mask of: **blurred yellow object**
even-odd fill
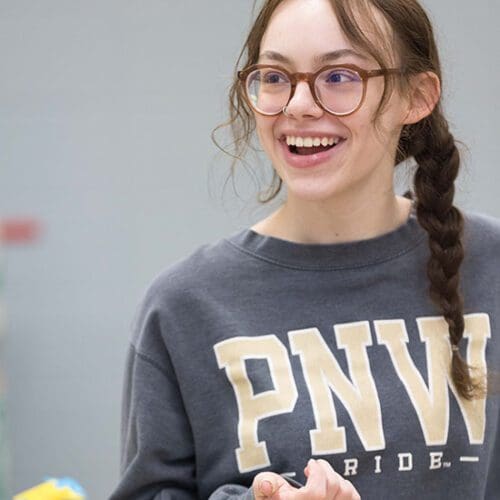
[[[55,479],[50,479],[30,489],[24,491],[14,496],[13,500],[85,500],[85,494],[83,490],[75,481],[66,478],[61,480]]]

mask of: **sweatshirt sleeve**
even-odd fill
[[[225,485],[220,487],[211,495],[210,494],[209,500],[254,500],[253,490],[239,485]]]
[[[121,444],[121,479],[109,500],[165,500],[169,499],[194,500],[198,498],[195,477],[195,462],[193,441],[188,419],[187,419],[178,387],[168,372],[171,367],[159,363],[138,350],[132,344],[127,355],[122,405]]]
[[[158,296],[150,292],[140,306],[134,323],[132,340],[126,357],[122,399],[120,479],[109,500],[199,500],[196,477],[194,442],[189,419],[187,415],[178,381],[162,332],[166,326],[164,307],[158,307]],[[252,490],[239,485],[228,484],[220,487],[209,496],[210,500],[253,500]]]
[[[178,389],[169,379],[161,366],[141,353],[131,346],[127,357],[123,398],[121,446],[122,450],[121,465],[121,480],[109,500],[198,500],[195,474],[195,462],[192,437]],[[220,487],[210,495],[209,500],[254,500],[252,490],[239,485],[228,484]]]

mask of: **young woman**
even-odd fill
[[[429,19],[416,0],[266,0],[247,39],[231,94],[231,121],[239,156],[255,131],[273,166],[276,182],[268,200],[286,188],[285,202],[269,217],[214,244],[204,245],[160,274],[148,290],[137,316],[126,371],[122,436],[122,478],[111,499],[356,499],[500,499],[499,398],[486,397],[488,374],[500,371],[500,340],[498,336],[500,277],[500,222],[478,213],[462,214],[453,204],[454,184],[459,168],[459,154],[442,113],[440,64]],[[407,197],[394,194],[394,166],[411,156],[417,164],[413,191]]]

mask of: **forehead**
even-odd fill
[[[311,62],[323,54],[342,49],[351,49],[361,54],[362,58],[350,55],[346,58],[359,63],[375,60],[366,51],[358,47],[354,47],[352,43],[342,30],[329,0],[284,0],[273,13],[260,44],[260,54],[267,52],[276,52],[287,57],[299,71],[310,69]],[[364,28],[363,32],[374,41],[376,39],[370,35],[370,22],[364,22],[361,17],[358,22]],[[380,25],[384,24],[379,12],[373,12],[372,19]]]

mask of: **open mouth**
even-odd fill
[[[311,147],[300,147],[289,145],[288,147],[289,151],[293,154],[302,155],[310,155],[327,151],[335,147],[335,145]]]
[[[302,156],[312,155],[325,152],[332,149],[345,140],[346,139],[340,137],[332,138],[315,138],[285,137],[281,140],[287,145],[289,153]]]

